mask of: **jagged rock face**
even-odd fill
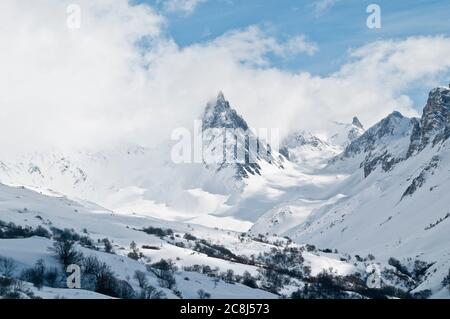
[[[419,152],[432,142],[433,146],[442,141],[447,139],[450,135],[450,88],[439,87],[434,89],[430,92],[428,100],[423,112],[422,118],[415,128],[411,138],[411,144],[407,155],[410,156],[416,152]]]
[[[358,118],[359,117],[354,117],[352,121],[352,125],[353,125],[361,129],[365,129],[364,128],[362,124]]]
[[[449,125],[450,121],[450,89],[446,88],[436,88],[430,92],[429,98],[427,104],[424,109],[421,124],[424,139],[425,138],[431,136],[434,134],[439,133]]]
[[[389,171],[396,164],[406,158],[406,151],[408,147],[411,136],[418,121],[414,118],[410,119],[405,117],[399,112],[394,112],[369,129],[362,135],[350,143],[345,149],[343,153],[332,160],[330,164],[352,158],[360,158],[359,167],[363,168],[365,177],[369,176],[379,165],[383,171]]]
[[[210,129],[218,128],[241,129],[244,131],[248,130],[249,128],[246,122],[235,110],[231,108],[229,102],[225,100],[225,98],[222,92],[220,92],[217,98],[216,103],[208,103],[207,107],[206,107],[202,122],[202,126],[203,130]]]
[[[380,165],[383,171],[390,171],[394,165],[409,158],[413,155],[423,150],[428,145],[434,145],[447,139],[450,137],[450,88],[439,87],[431,91],[421,119],[413,118],[407,118],[398,112],[394,112],[378,123],[369,129],[360,137],[354,140],[347,146],[342,154],[333,159],[330,163],[333,164],[341,160],[362,156],[360,164],[360,167],[364,169],[364,176],[368,176]],[[353,126],[358,127],[360,123],[358,119],[354,117]],[[406,137],[410,140],[404,141]]]
[[[439,156],[434,156],[424,169],[421,172],[411,183],[403,194],[402,197],[402,201],[405,197],[410,196],[412,196],[417,190],[423,186],[426,181],[427,177],[427,175],[432,174],[433,174],[435,169],[438,167],[440,160]]]
[[[397,112],[393,112],[387,117],[372,127],[368,130],[361,136],[352,142],[345,150],[343,155],[346,157],[350,157],[356,154],[363,153],[361,152],[367,153],[376,149],[377,146],[382,139],[391,136],[404,133],[405,127],[408,129],[411,125],[411,119],[405,118],[401,113]]]
[[[204,148],[204,155],[210,151],[224,150],[219,162],[204,162],[207,167],[218,171],[232,167],[235,171],[235,178],[240,179],[247,178],[251,175],[261,175],[261,169],[260,162],[264,161],[282,168],[282,163],[280,158],[275,158],[269,145],[259,139],[255,134],[251,132],[245,120],[231,107],[229,102],[225,98],[221,91],[214,103],[208,103],[202,119],[202,128]]]

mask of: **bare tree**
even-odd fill
[[[5,277],[11,277],[16,269],[17,268],[13,260],[9,258],[0,257],[0,274],[1,274]]]
[[[197,291],[197,293],[199,297],[199,299],[209,299],[211,298],[211,294],[207,292],[206,292],[202,289],[201,289]]]
[[[134,276],[134,277],[137,281],[141,289],[145,289],[148,285],[148,281],[145,272],[144,272],[137,270],[136,269]]]
[[[80,263],[82,261],[83,255],[78,251],[77,251],[73,242],[68,240],[62,240],[60,241],[56,241],[53,246],[50,250],[54,253],[64,267],[67,267],[68,265]]]
[[[166,296],[163,291],[158,290],[154,287],[149,285],[142,289],[140,297],[142,299],[165,299],[166,297]]]
[[[175,286],[176,282],[174,275],[177,269],[177,268],[171,259],[167,260],[161,259],[160,261],[151,265],[147,267],[148,271],[149,271],[156,275],[159,280],[161,286],[166,288],[171,289]]]

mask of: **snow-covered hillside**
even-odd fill
[[[438,293],[442,287],[442,279],[447,275],[450,264],[450,249],[448,242],[450,231],[450,215],[447,195],[450,190],[450,146],[446,133],[450,124],[447,114],[449,100],[449,88],[438,88],[431,91],[428,102],[421,119],[409,119],[395,111],[349,144],[342,153],[330,161],[327,167],[316,172],[316,174],[347,174],[347,177],[340,181],[318,196],[322,201],[315,200],[293,208],[290,204],[269,212],[251,228],[255,232],[272,231],[280,235],[286,235],[298,242],[305,242],[324,247],[332,247],[337,249],[362,255],[371,254],[387,262],[392,256],[406,261],[417,258],[433,266],[428,269],[426,279],[419,288],[430,289]]]
[[[63,298],[97,298],[124,297],[116,291],[107,292],[96,290],[89,281],[83,283],[82,290],[69,290],[65,283],[65,269],[52,249],[56,242],[72,242],[74,250],[82,253],[85,259],[94,258],[108,267],[115,279],[127,286],[138,299],[143,289],[136,277],[136,271],[145,274],[146,286],[154,288],[167,298],[199,298],[199,290],[204,291],[214,298],[254,298],[258,299],[277,298],[279,294],[287,294],[304,286],[300,275],[289,279],[289,284],[273,287],[271,281],[262,276],[274,255],[287,249],[293,252],[298,251],[298,260],[289,265],[298,269],[299,274],[307,269],[313,276],[332,268],[335,275],[347,275],[365,270],[363,265],[356,265],[338,260],[336,256],[327,256],[313,249],[306,249],[282,238],[249,237],[245,234],[183,223],[170,222],[143,216],[118,215],[97,205],[71,200],[65,197],[40,194],[22,187],[17,188],[0,185],[0,277],[7,276],[23,281],[19,288],[10,288],[21,293],[23,297]],[[173,262],[173,285],[169,285],[153,271],[161,259]],[[36,268],[39,262],[47,272],[57,272],[53,281],[45,279],[40,286],[34,281],[35,277],[27,278],[27,272]],[[10,274],[2,262],[7,259],[15,266],[9,268]]]
[[[15,293],[22,296],[107,298],[149,297],[186,298],[276,298],[283,296],[297,298],[450,297],[450,248],[448,244],[450,229],[449,193],[450,189],[450,88],[439,87],[431,91],[422,118],[408,118],[395,111],[367,130],[355,116],[351,124],[331,123],[326,134],[314,134],[300,129],[283,139],[279,153],[252,131],[247,123],[220,93],[217,99],[208,104],[201,119],[200,135],[195,137],[203,142],[202,157],[199,162],[176,163],[170,159],[174,140],[152,149],[139,146],[122,145],[105,150],[63,152],[53,149],[23,154],[4,154],[0,159],[0,181],[6,185],[0,184],[0,271],[0,278],[11,277],[26,288]],[[115,287],[106,289],[88,283],[78,293],[65,289],[63,268],[51,247],[67,242],[84,257],[79,261],[86,270],[95,258],[94,264],[110,270],[109,276]],[[31,275],[43,267],[54,276],[37,285]],[[204,158],[214,158],[215,154],[225,155],[220,162],[209,162]],[[334,290],[321,289],[323,280],[333,283]],[[216,133],[227,129],[234,130],[234,135]],[[16,265],[7,272],[7,260]],[[377,285],[369,284],[375,273]]]

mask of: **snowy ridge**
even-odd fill
[[[331,166],[336,166],[343,170],[344,166],[351,171],[359,167],[364,168],[364,173],[366,177],[378,166],[382,166],[383,171],[388,171],[397,162],[404,159],[407,155],[408,147],[417,119],[408,119],[398,112],[393,112],[384,119],[369,129],[362,135],[358,138],[352,141],[345,149],[343,153],[330,161]]]
[[[450,298],[446,282],[450,267],[450,215],[448,200],[450,189],[450,89],[441,87],[431,91],[421,119],[408,118],[395,111],[367,130],[355,116],[351,124],[334,123],[325,136],[299,130],[284,139],[280,155],[250,130],[247,123],[220,93],[217,100],[207,105],[202,120],[202,138],[208,152],[225,149],[230,150],[234,161],[239,153],[245,154],[245,162],[192,163],[176,164],[169,160],[170,142],[153,150],[138,146],[121,146],[114,150],[79,151],[69,154],[54,149],[28,154],[11,154],[0,158],[1,182],[28,187],[13,187],[0,184],[0,256],[12,259],[17,267],[12,277],[29,284],[22,273],[42,258],[48,267],[60,267],[48,248],[58,241],[58,229],[73,229],[76,248],[86,256],[92,255],[110,266],[122,288],[137,298],[142,288],[133,276],[138,271],[145,272],[149,284],[168,298],[198,298],[206,291],[214,298],[273,298],[282,297],[371,298],[375,292],[366,283],[371,273],[366,269],[377,266],[380,270],[381,290],[376,291],[386,297],[417,297]],[[173,260],[172,274],[177,285],[168,284],[155,275],[158,261],[164,258]],[[49,283],[41,290],[30,287],[32,293],[49,298],[59,296],[78,297],[58,284],[51,288]],[[314,290],[321,276],[329,276],[341,285],[338,294]],[[103,294],[102,290],[86,287],[80,294],[89,298],[126,297],[117,293]],[[237,134],[230,139],[211,133],[211,129],[237,129]],[[399,290],[392,296],[391,285]],[[106,242],[111,242],[112,251],[108,251]],[[249,144],[258,144],[256,152]]]
[[[448,274],[450,251],[447,244],[450,225],[447,194],[450,190],[450,181],[447,173],[450,169],[450,147],[446,133],[450,122],[448,115],[448,88],[438,88],[431,91],[422,119],[406,118],[396,111],[369,129],[361,136],[350,143],[341,154],[330,161],[329,165],[317,173],[345,173],[349,175],[316,198],[337,198],[330,204],[321,204],[308,210],[307,217],[294,218],[290,205],[268,213],[251,228],[256,232],[273,231],[280,235],[286,235],[298,242],[305,242],[324,247],[336,247],[341,250],[362,255],[370,254],[387,262],[391,256],[406,261],[417,258],[433,266],[427,270],[426,278],[417,289],[429,289],[443,297],[442,279]]]

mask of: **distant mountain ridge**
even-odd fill
[[[326,165],[327,161],[341,153],[345,147],[349,145],[353,141],[361,136],[365,131],[363,126],[357,117],[353,117],[352,123],[346,123],[334,122],[329,125],[329,129],[328,136],[318,136],[308,131],[300,130],[290,134],[284,138],[281,144],[280,153],[293,162],[307,168],[314,169]]]

